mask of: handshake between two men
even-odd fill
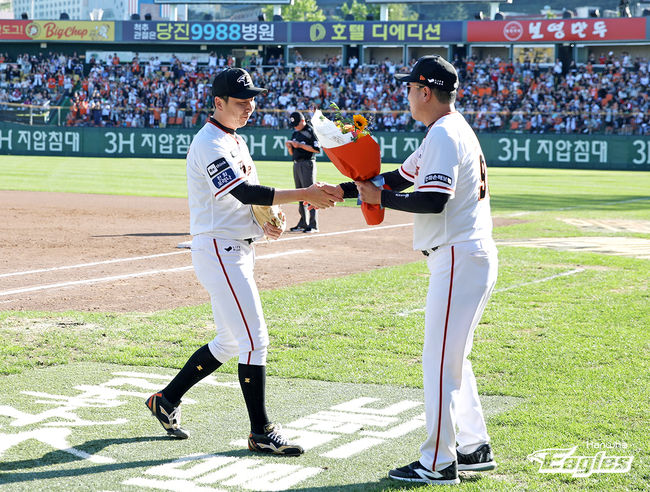
[[[292,201],[302,201],[308,203],[310,208],[321,209],[332,207],[338,202],[343,202],[344,194],[343,188],[339,185],[333,185],[321,182],[317,182],[306,188],[302,188],[294,190],[276,190],[274,204],[286,203]],[[362,201],[373,204],[379,204],[381,200],[381,190],[369,181],[360,182],[355,182]],[[264,232],[267,238],[272,239],[277,239],[282,235],[283,229],[267,222],[263,226]]]
[[[314,198],[305,200],[314,208],[327,208],[335,205],[335,203],[343,201],[344,195],[343,188],[339,185],[331,185],[326,183],[318,182],[305,189],[307,191],[313,194]],[[359,198],[364,202],[371,204],[381,204],[381,189],[376,186],[370,181],[355,181],[356,186],[359,194]]]

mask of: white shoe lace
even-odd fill
[[[268,433],[268,437],[272,440],[280,444],[281,445],[287,445],[289,444],[287,439],[281,434],[281,426],[278,424],[274,424],[274,426],[270,432]]]
[[[181,413],[181,409],[180,405],[174,409],[168,416],[169,422],[172,428],[176,429],[180,428]]]

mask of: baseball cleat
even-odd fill
[[[181,417],[180,401],[175,405],[172,404],[159,392],[150,396],[145,402],[146,405],[167,432],[168,435],[179,439],[185,439],[189,438],[189,431],[182,429],[180,425]]]
[[[302,232],[306,229],[305,228],[300,226],[296,226],[289,229],[290,232]]]
[[[248,446],[251,451],[265,453],[290,456],[297,456],[303,454],[304,450],[299,444],[291,443],[281,434],[281,428],[279,424],[270,423],[265,426],[263,434],[250,433],[248,440]]]
[[[315,233],[319,232],[319,229],[317,228],[307,227],[309,228],[304,229],[303,233]]]
[[[418,460],[408,465],[398,468],[389,471],[388,476],[390,479],[409,482],[416,482],[434,485],[452,485],[461,483],[458,477],[456,462],[454,462],[444,469],[439,471],[432,471],[425,468]]]
[[[474,452],[467,454],[463,454],[457,451],[458,467],[458,471],[486,471],[495,469],[497,465],[493,458],[492,450],[490,444],[486,443],[478,447]]]

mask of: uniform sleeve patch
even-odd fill
[[[225,158],[220,158],[207,165],[207,172],[215,187],[219,190],[236,179],[236,174]]]
[[[213,178],[223,171],[230,167],[225,158],[220,158],[210,163],[207,167],[207,172],[210,178]]]
[[[432,174],[426,175],[424,179],[424,183],[437,182],[441,182],[451,186],[452,182],[452,178],[446,175],[437,173],[436,174]]]
[[[222,188],[236,179],[235,171],[229,168],[215,176],[212,180],[214,186],[218,189]]]

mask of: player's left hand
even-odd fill
[[[266,222],[263,226],[263,230],[266,237],[271,240],[275,240],[279,239],[283,232],[281,228],[277,227],[269,222]]]
[[[370,204],[381,204],[381,189],[377,187],[370,181],[355,181],[355,183],[359,192],[359,198],[364,202]]]

